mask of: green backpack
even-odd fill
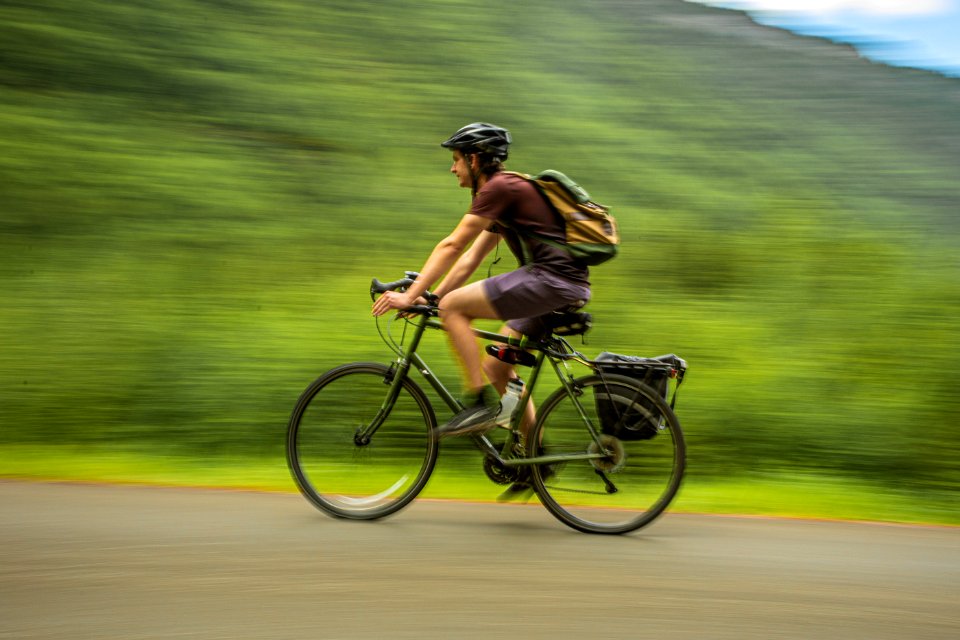
[[[564,249],[575,258],[590,266],[601,264],[617,255],[620,238],[616,221],[607,208],[591,200],[589,194],[565,174],[554,170],[546,170],[534,176],[515,172],[508,172],[530,181],[538,190],[550,206],[564,220],[566,241],[562,243],[531,233],[514,229],[519,233],[544,243]]]

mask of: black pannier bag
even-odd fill
[[[595,387],[595,399],[602,432],[626,441],[651,439],[657,435],[662,415],[652,401],[641,395],[630,398],[612,392],[602,386]],[[629,377],[645,384],[666,400],[669,378],[675,377],[679,387],[686,369],[686,362],[674,354],[648,358],[603,352],[593,361],[600,374],[614,374]]]

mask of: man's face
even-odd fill
[[[458,177],[459,187],[470,188],[472,185],[472,178],[470,169],[467,158],[459,151],[454,150],[453,153],[453,162],[450,171]]]

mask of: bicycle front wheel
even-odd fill
[[[335,368],[314,381],[302,394],[290,418],[287,437],[287,460],[297,486],[306,498],[319,509],[333,516],[355,519],[373,519],[392,514],[409,504],[424,487],[435,465],[438,449],[432,431],[436,423],[432,407],[424,393],[412,380],[404,379],[397,397],[391,406],[388,396],[394,373],[389,367],[376,363],[354,363]],[[367,441],[363,436],[372,425],[376,427]]]
[[[533,483],[543,505],[562,522],[582,532],[617,534],[633,531],[650,523],[664,511],[678,492],[685,466],[685,444],[679,422],[668,404],[651,388],[630,378],[612,375],[582,377],[572,383],[577,402],[562,388],[550,396],[538,412],[538,419],[529,439],[529,455],[562,455],[568,457],[566,461],[533,467]],[[623,408],[640,406],[655,407],[659,417],[655,435],[646,439],[623,440],[601,432],[601,403],[617,400]],[[578,460],[577,455],[605,453],[604,457]],[[596,440],[586,425],[585,416],[600,435]]]

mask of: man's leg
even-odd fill
[[[481,282],[476,282],[446,294],[440,304],[440,315],[452,346],[460,362],[467,390],[478,390],[486,384],[483,377],[480,352],[477,337],[472,333],[471,322],[476,319],[497,319],[498,315],[489,302]]]
[[[490,356],[483,360],[484,373],[499,393],[503,394],[508,380],[518,377],[515,366]],[[523,467],[516,480],[496,499],[501,502],[514,501],[527,501],[533,494],[529,468]],[[524,410],[524,415],[520,425],[520,430],[524,437],[528,437],[536,417],[534,404],[531,397]],[[500,330],[502,334],[517,338],[521,338],[523,334],[507,325]],[[544,473],[552,475],[552,471],[547,467]]]
[[[499,409],[499,394],[485,382],[481,366],[481,359],[478,341],[471,328],[471,321],[479,318],[496,319],[497,315],[486,296],[482,283],[478,282],[450,292],[440,302],[440,315],[454,351],[460,362],[464,376],[466,391],[464,398],[465,409],[437,430],[437,436],[442,437],[484,432],[495,426],[494,420]]]
[[[483,361],[482,366],[487,378],[502,397],[505,390],[508,380],[518,377],[515,366],[488,355]],[[535,409],[532,399],[527,403],[524,413],[524,418],[520,426],[522,433],[528,434],[535,418]],[[522,334],[505,324],[500,333],[516,338],[521,338]]]
[[[489,355],[483,362],[484,370],[489,380],[502,396],[508,380],[518,377],[514,365],[502,361]],[[496,499],[500,502],[515,501],[526,501],[532,496],[534,491],[531,484],[529,467],[522,467],[516,480]],[[527,438],[536,418],[535,407],[532,398],[526,404],[519,431]],[[522,336],[521,333],[505,325],[501,331],[503,334],[518,338]]]

